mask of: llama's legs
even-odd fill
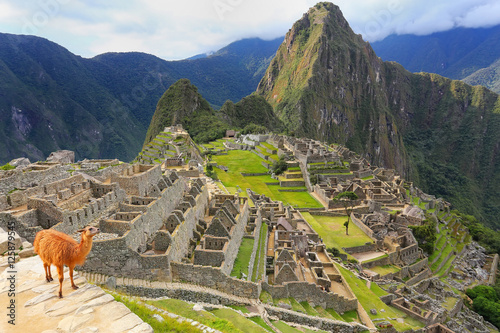
[[[80,288],[74,284],[73,278],[73,274],[74,266],[72,268],[70,265],[69,270],[69,272],[72,288],[76,290],[76,289]]]
[[[59,280],[60,285],[59,294],[59,298],[62,298],[62,285],[64,277],[63,270],[63,265],[57,266],[57,268]]]
[[[48,282],[54,281],[53,280],[51,273],[51,265],[49,264],[47,264],[48,278]]]
[[[50,280],[48,270],[48,266],[50,269],[50,265],[49,265],[44,262],[43,265],[44,265],[44,269],[46,277],[46,281],[49,282],[50,282]]]

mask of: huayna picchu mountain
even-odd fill
[[[241,129],[251,124],[261,126],[270,131],[279,131],[283,125],[275,115],[272,108],[264,98],[255,94],[250,95],[235,103],[228,100],[219,111],[213,110],[209,104],[198,91],[197,87],[191,84],[188,79],[181,79],[168,88],[159,101],[147,132],[144,147],[150,142],[166,127],[181,124],[196,142],[206,142],[221,138],[225,135],[227,129]]]
[[[376,164],[394,168],[428,192],[443,197],[467,213],[474,214],[490,225],[500,226],[500,191],[496,185],[500,180],[500,102],[498,95],[482,87],[472,87],[460,81],[455,81],[433,74],[412,74],[396,63],[383,61],[377,57],[370,45],[352,31],[338,7],[330,3],[319,3],[308,11],[289,31],[259,85],[257,92],[266,98],[290,131],[302,136],[345,144]]]

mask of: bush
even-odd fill
[[[13,166],[8,163],[0,167],[0,170],[11,170],[16,168],[17,167]]]
[[[481,315],[490,322],[498,328],[500,328],[500,294],[498,289],[490,286],[479,285],[471,289],[467,289],[466,293],[473,301],[472,307],[474,311]]]
[[[409,226],[420,247],[425,252],[430,255],[434,250],[434,245],[437,238],[436,235],[436,222],[428,220],[424,220],[424,224],[420,226]]]
[[[287,170],[288,167],[286,162],[283,156],[279,158],[279,160],[274,162],[272,166],[272,171],[277,175],[279,175],[283,173]]]
[[[266,127],[252,123],[247,125],[246,125],[241,132],[241,134],[263,134],[267,132],[268,130]]]
[[[327,248],[327,252],[331,254],[335,257],[339,256],[340,252],[340,250],[334,247],[329,247],[331,248]]]
[[[206,169],[206,175],[211,178],[215,180],[217,178],[217,174],[215,173],[212,165],[211,164],[207,164]]]

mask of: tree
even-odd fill
[[[350,220],[350,215],[354,207],[355,201],[359,198],[357,194],[351,191],[347,191],[340,193],[332,200],[342,203],[345,209],[348,220],[343,224],[346,228],[346,235],[348,235],[348,228]],[[347,208],[351,208],[350,210]]]
[[[275,161],[272,166],[272,171],[277,175],[279,175],[286,171],[288,166],[285,160],[284,156],[281,156],[278,161]]]
[[[213,169],[213,166],[211,164],[207,164],[206,169],[206,175],[211,178],[214,179],[216,178],[216,174]]]

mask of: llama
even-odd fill
[[[99,228],[88,226],[77,231],[81,233],[81,240],[79,244],[71,237],[61,232],[51,229],[43,230],[37,233],[34,242],[34,247],[35,251],[40,257],[43,262],[47,282],[53,281],[51,273],[51,264],[55,265],[57,269],[60,284],[59,293],[59,298],[62,298],[63,267],[65,265],[69,267],[69,272],[71,283],[73,289],[78,289],[73,280],[73,270],[76,265],[83,265],[89,252],[91,251],[93,237],[100,232]]]

